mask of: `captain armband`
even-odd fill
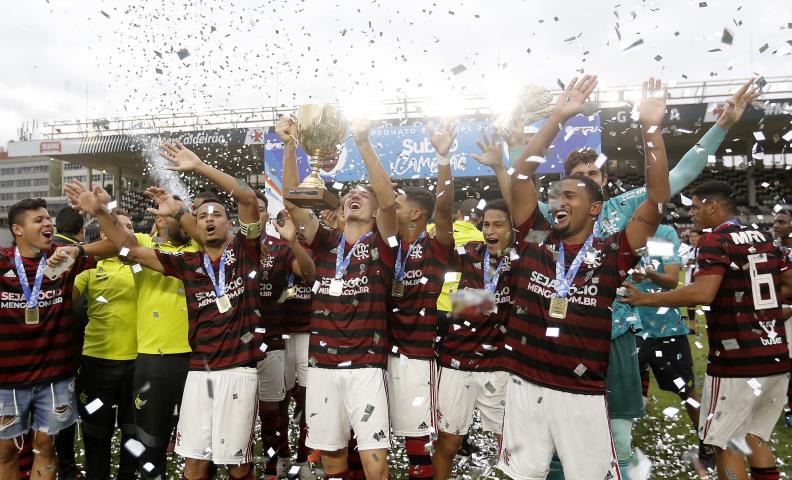
[[[240,232],[248,239],[255,239],[260,237],[261,231],[261,222],[260,220],[253,223],[244,223],[240,222]]]

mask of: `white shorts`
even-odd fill
[[[435,432],[434,412],[436,408],[436,387],[437,377],[439,373],[434,360],[412,359],[403,356],[399,357],[391,355],[388,361],[388,394],[391,424],[395,435],[410,437],[421,437]]]
[[[585,480],[621,479],[610,429],[605,395],[588,395],[571,393],[539,386],[513,375],[508,382],[502,446],[497,467],[514,480],[546,479],[554,452],[560,458],[566,478]]]
[[[183,457],[204,460],[210,460],[217,464],[240,464],[252,461],[253,436],[257,409],[257,385],[256,370],[249,367],[238,367],[230,369],[213,371],[189,371],[186,379],[177,429],[175,452]]]
[[[360,450],[385,449],[390,448],[390,431],[385,375],[385,371],[379,368],[333,369],[310,367],[308,371],[308,383],[306,393],[306,418],[308,430],[306,446],[328,452],[347,448],[353,430]]]
[[[729,441],[733,439],[743,439],[746,434],[752,434],[768,442],[786,402],[786,395],[789,379],[789,373],[763,377],[749,378],[719,377],[706,376],[701,401],[701,410],[698,433],[703,442],[723,449],[727,448]],[[755,395],[755,390],[760,391],[760,395]]]
[[[502,431],[505,396],[505,389],[509,374],[501,371],[486,372],[473,372],[441,367],[439,381],[436,418],[438,429],[443,432],[458,435],[466,435],[473,421],[474,407],[479,409],[481,414],[482,426],[485,431],[498,433]]]
[[[268,351],[264,360],[257,362],[258,392],[259,401],[268,402],[279,402],[285,399],[285,375],[284,371],[285,365],[285,350],[276,350],[274,351]]]
[[[310,333],[293,333],[285,341],[285,384],[286,390],[291,390],[297,384],[303,387],[307,386],[308,367],[309,355],[309,345]]]

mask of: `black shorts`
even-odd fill
[[[694,388],[694,378],[692,356],[690,346],[687,335],[681,335],[657,338],[644,338],[638,334],[635,341],[638,346],[638,358],[641,371],[647,374],[650,367],[656,379],[660,389],[677,393],[683,398],[687,398],[687,393]]]

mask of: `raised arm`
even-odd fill
[[[173,144],[162,144],[161,156],[172,163],[166,169],[181,172],[194,172],[203,176],[225,191],[229,192],[237,203],[240,223],[244,225],[255,224],[259,221],[259,216],[257,200],[253,189],[243,180],[231,176],[202,162],[198,156],[179,142]],[[254,236],[259,236],[256,231]]]
[[[284,211],[282,216],[279,215],[278,220],[273,223],[281,238],[288,243],[295,257],[294,261],[290,267],[293,272],[307,282],[312,283],[315,279],[315,264],[298,239],[296,228],[288,212]],[[281,218],[283,224],[281,225]]]
[[[197,220],[184,205],[180,205],[167,190],[157,187],[148,187],[144,193],[157,204],[157,208],[147,208],[147,212],[160,216],[167,217],[172,217],[176,219],[180,225],[195,242],[201,244],[197,232]]]
[[[758,88],[751,88],[755,79],[750,79],[728,99],[725,109],[718,120],[700,140],[697,144],[686,153],[669,173],[669,179],[671,190],[671,195],[676,195],[683,190],[699,176],[707,164],[709,155],[714,155],[724,139],[728,129],[740,119],[749,104],[761,94]]]
[[[92,192],[79,182],[65,184],[64,189],[73,207],[78,209],[85,213],[96,217],[102,230],[115,247],[118,255],[133,262],[162,273],[164,270],[154,250],[139,245],[135,236],[129,233],[117,223],[100,198],[107,194],[101,186],[95,185]]]
[[[501,192],[502,198],[506,201],[507,207],[511,211],[512,196],[511,195],[511,179],[504,165],[503,158],[503,149],[496,132],[493,131],[492,135],[489,139],[484,131],[482,134],[482,140],[475,142],[481,151],[481,154],[471,154],[471,158],[483,165],[490,167],[495,174]]]
[[[543,157],[547,149],[566,121],[580,112],[581,106],[597,86],[597,76],[586,75],[579,80],[574,77],[568,84],[557,100],[551,115],[525,148],[523,154],[513,166],[514,170],[512,174],[511,188],[512,204],[511,217],[513,225],[518,226],[524,223],[533,213],[537,207],[538,199],[532,177],[539,164],[535,157]]]
[[[281,116],[274,130],[284,143],[284,152],[282,164],[282,187],[284,192],[291,188],[298,187],[299,180],[296,151],[298,130],[296,120],[289,116]],[[294,223],[298,226],[305,240],[308,244],[312,243],[319,225],[319,219],[309,210],[300,208],[288,201],[283,202],[289,212]]]
[[[369,121],[362,119],[352,122],[350,128],[354,141],[361,154],[367,169],[371,185],[378,203],[379,208],[376,219],[377,229],[384,239],[398,234],[398,223],[396,215],[396,203],[391,178],[385,170],[369,139]]]
[[[440,130],[435,131],[431,123],[427,128],[431,143],[438,156],[438,174],[436,199],[434,212],[435,228],[435,238],[441,245],[453,245],[453,217],[454,185],[452,169],[450,163],[449,152],[456,139],[457,125],[454,121],[446,121]]]
[[[626,228],[627,238],[633,250],[643,247],[648,239],[654,236],[662,218],[663,205],[670,199],[670,189],[668,177],[668,164],[663,140],[661,132],[666,109],[666,88],[662,86],[661,81],[650,78],[643,86],[641,103],[639,107],[640,120],[643,136],[645,159],[645,174],[647,194],[647,199],[640,204]]]

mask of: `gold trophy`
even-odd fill
[[[324,104],[308,104],[298,108],[296,115],[298,132],[297,139],[300,145],[309,157],[311,170],[308,176],[295,188],[288,188],[284,193],[284,199],[302,208],[317,210],[336,210],[339,205],[339,199],[325,188],[325,184],[318,171],[326,166],[331,167],[326,170],[330,171],[337,161],[339,152],[338,145],[344,142],[346,127],[346,121],[337,106]]]

